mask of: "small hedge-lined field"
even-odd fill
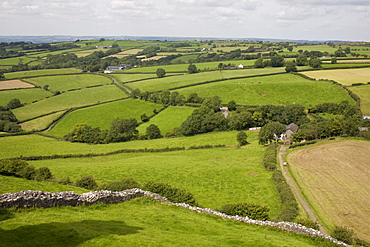
[[[140,116],[144,114],[148,116],[152,115],[154,109],[158,110],[162,108],[162,105],[144,101],[132,99],[126,99],[128,100],[123,100],[94,106],[77,110],[70,113],[63,118],[48,134],[53,136],[62,137],[70,132],[75,128],[76,124],[87,124],[93,127],[100,127],[101,130],[105,129],[109,129],[112,121],[117,118],[125,119],[134,118],[141,122]]]
[[[308,146],[295,150],[288,155],[289,168],[302,190],[308,201],[316,212],[321,223],[328,229],[332,229],[334,225],[351,227],[355,230],[357,237],[366,241],[370,242],[370,218],[368,217],[370,213],[370,186],[369,182],[370,172],[370,166],[369,162],[370,158],[370,142],[366,141],[359,141],[345,140]]]
[[[341,88],[329,82],[323,81],[312,81],[293,74],[283,74],[277,75],[231,80],[212,83],[176,90],[187,97],[192,93],[196,93],[202,97],[210,97],[217,95],[226,103],[233,100],[238,104],[251,105],[263,105],[270,104],[275,105],[300,104],[305,106],[314,105],[326,102],[331,102],[338,103],[345,100],[354,105],[354,100]]]
[[[52,95],[52,93],[51,93],[39,88],[27,88],[29,89],[24,89],[8,90],[0,91],[0,106],[5,106],[11,100],[16,98],[20,100],[22,104],[29,104],[33,102],[34,101],[42,99]]]
[[[193,74],[187,74],[168,77],[145,80],[128,84],[127,86],[134,89],[138,88],[142,91],[156,91],[178,87],[180,87],[209,81],[233,78],[250,76],[263,75],[274,73],[280,73],[284,71],[284,68],[272,68],[268,69],[252,69],[228,70],[205,72]]]
[[[29,88],[33,88],[34,86],[34,85],[24,82],[20,80],[9,80],[5,81],[0,81],[0,90],[16,89]]]
[[[359,96],[361,100],[360,101],[361,110],[363,114],[369,116],[370,114],[370,85],[365,85],[363,86],[358,86],[350,87],[349,89],[354,93]]]
[[[35,70],[23,71],[7,73],[4,74],[7,79],[11,79],[20,78],[37,76],[56,75],[62,74],[77,73],[81,71],[80,69],[70,68],[65,68],[61,69],[53,69]]]
[[[175,128],[181,126],[181,125],[194,110],[194,108],[178,107],[168,107],[157,115],[150,119],[150,121],[142,124],[136,129],[138,129],[140,133],[144,133],[145,135],[146,129],[149,125],[154,124],[158,126],[161,131],[161,134],[164,135],[168,132],[172,131]]]
[[[38,86],[43,87],[48,84],[48,89],[52,91],[61,91],[59,92],[75,89],[83,88],[91,86],[100,85],[106,85],[112,83],[111,80],[105,77],[91,74],[78,74],[74,75],[48,76],[27,79],[27,81],[32,83]]]
[[[48,115],[38,118],[22,123],[21,126],[23,130],[27,131],[42,130],[47,128],[54,120],[58,119],[61,115],[65,113],[67,111],[63,111]]]
[[[350,86],[355,83],[362,83],[367,84],[370,80],[370,68],[359,68],[355,69],[349,69],[327,70],[322,70],[314,71],[300,72],[303,74],[310,77],[318,79],[325,79],[337,81],[343,85]]]
[[[237,131],[232,131],[228,132],[221,132],[204,134],[191,137],[167,138],[151,140],[140,140],[120,143],[116,143],[97,145],[93,145],[81,143],[75,143],[60,141],[54,139],[41,136],[35,134],[29,135],[5,137],[0,138],[0,157],[4,159],[9,158],[36,156],[40,156],[59,154],[77,154],[100,153],[106,153],[123,149],[156,149],[178,147],[183,147],[188,148],[192,146],[217,145],[222,145],[233,146],[237,145],[236,134],[237,136]],[[248,140],[256,139],[258,135],[258,132],[253,131],[251,132],[247,132]],[[250,146],[258,146],[258,142],[256,140],[247,145]]]
[[[36,167],[48,167],[56,178],[64,178],[68,177],[73,181],[83,176],[92,175],[99,184],[115,181],[130,177],[142,184],[150,181],[166,183],[178,188],[184,189],[192,193],[198,202],[205,207],[216,208],[228,203],[249,202],[270,206],[271,219],[278,214],[280,209],[280,202],[274,184],[271,178],[271,172],[265,170],[261,163],[264,152],[264,147],[253,147],[244,149],[228,148],[222,148],[176,151],[160,153],[137,153],[121,154],[102,157],[58,159],[48,160],[28,161]]]
[[[97,87],[67,92],[39,101],[35,103],[24,106],[13,110],[14,113],[19,120],[22,121],[26,120],[56,111],[65,110],[74,107],[78,107],[91,104],[95,104],[101,102],[122,98],[126,97],[128,95],[126,93],[120,90],[114,85],[107,85],[105,86]]]

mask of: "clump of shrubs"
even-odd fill
[[[238,203],[234,204],[227,204],[222,206],[218,211],[229,215],[236,215],[244,217],[248,217],[252,219],[259,220],[269,220],[269,213],[270,209],[266,206],[263,206],[251,203]]]
[[[0,173],[1,175],[18,177],[25,178],[29,180],[35,180],[40,181],[49,180],[53,178],[53,176],[49,168],[45,167],[41,167],[36,169],[34,166],[30,165],[25,161],[20,159],[15,159],[13,160],[1,160],[0,163]]]
[[[134,188],[139,188],[142,186],[132,178],[126,178],[119,181],[115,181],[110,183],[104,184],[101,186],[100,187],[101,190],[120,191],[121,191]]]
[[[263,160],[263,164],[266,169],[267,170],[271,171],[275,171],[277,168],[277,164],[276,166],[277,161],[276,156],[277,158],[277,149],[278,145],[275,143],[271,144],[266,148],[266,149]]]
[[[298,218],[296,221],[296,223],[300,224],[309,228],[316,229],[314,230],[319,230],[319,226],[318,222],[316,222],[312,220],[309,218]]]
[[[344,226],[335,226],[332,233],[332,237],[338,239],[338,240],[351,245],[352,244],[354,243],[354,230]]]
[[[93,190],[98,188],[98,185],[92,176],[84,176],[76,181],[75,186],[83,188],[90,190]]]
[[[164,197],[166,197],[169,201],[177,203],[184,203],[188,204],[192,206],[198,206],[198,204],[195,199],[193,195],[189,192],[185,190],[173,187],[171,185],[163,183],[148,182],[143,186],[143,190],[152,191],[150,192],[156,193]]]

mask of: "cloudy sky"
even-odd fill
[[[168,36],[191,37],[242,38],[270,38],[320,40],[345,40],[370,41],[370,0],[236,0],[232,1],[208,0],[48,0],[0,0],[0,35],[57,35],[130,36]]]

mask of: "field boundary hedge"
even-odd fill
[[[207,208],[203,208],[195,206],[191,206],[185,203],[175,203],[168,200],[167,198],[151,192],[136,188],[117,192],[107,191],[91,191],[80,195],[70,191],[66,192],[58,192],[54,193],[38,191],[22,191],[15,193],[0,194],[0,208],[10,208],[14,207],[21,208],[29,208],[36,207],[47,208],[61,206],[68,206],[91,205],[98,203],[102,203],[109,204],[125,202],[140,197],[149,197],[160,203],[165,205],[181,207],[193,211],[204,214],[215,215],[222,218],[245,223],[248,224],[272,227],[297,234],[323,238],[336,244],[348,247],[351,246],[317,230],[292,222],[275,222],[249,219],[249,217],[233,216],[218,212],[218,211]]]

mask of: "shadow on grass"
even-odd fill
[[[1,247],[6,246],[63,246],[73,247],[100,236],[107,235],[125,235],[138,233],[143,228],[126,225],[123,221],[110,221],[88,220],[66,223],[59,223],[57,222],[33,225],[22,226],[12,230],[4,230],[0,228],[0,234],[1,238],[0,245]]]

